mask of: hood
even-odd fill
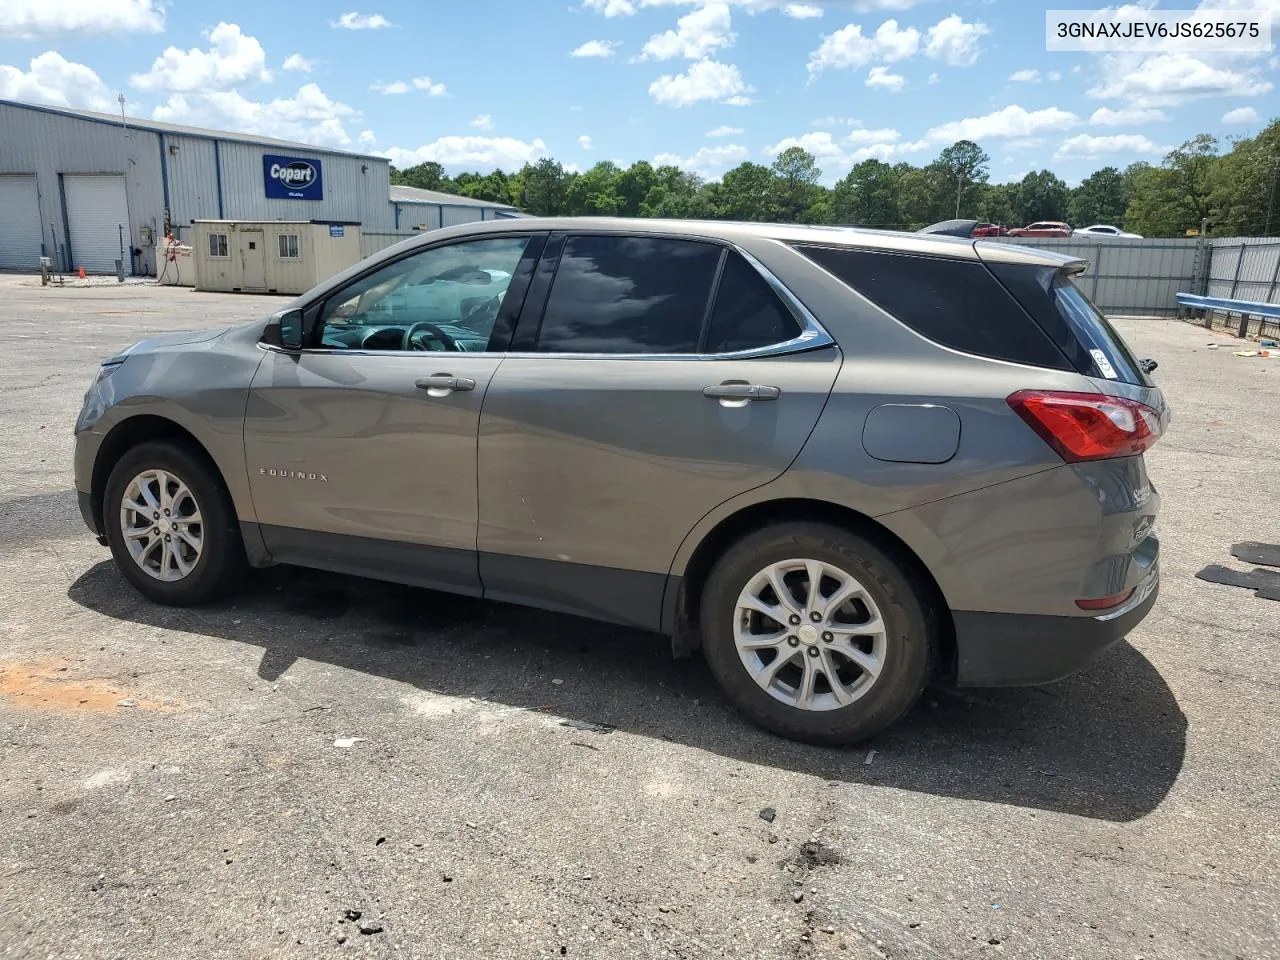
[[[178,332],[145,339],[126,348],[107,360],[106,363],[121,361],[132,354],[152,352],[170,347],[186,345],[210,341],[224,335],[231,327],[210,328]]]

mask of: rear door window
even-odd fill
[[[703,352],[711,354],[736,352],[763,348],[795,339],[802,331],[799,323],[761,274],[736,252],[730,251],[727,256],[714,304],[707,340]]]
[[[534,349],[539,352],[598,354],[651,354],[696,353],[722,248],[711,243],[678,239],[601,235],[569,236],[557,267]]]
[[[970,354],[1053,369],[1071,369],[1066,356],[979,261],[908,255],[855,249],[799,245],[799,250],[858,292],[922,336],[941,345]]]

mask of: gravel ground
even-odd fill
[[[1119,321],[1138,353],[1160,359],[1158,379],[1176,409],[1171,432],[1148,457],[1163,498],[1164,592],[1152,617],[1089,670],[1053,687],[1004,691],[930,692],[899,728],[856,750],[818,750],[752,729],[725,706],[701,661],[673,663],[663,638],[587,621],[296,570],[259,571],[237,599],[201,611],[152,607],[132,593],[78,519],[71,479],[71,424],[99,358],[148,334],[260,316],[285,301],[137,287],[42,288],[28,278],[0,277],[0,952],[7,957],[231,958],[337,956],[463,958],[825,957],[1280,958],[1280,836],[1277,832],[1280,604],[1192,577],[1206,563],[1229,563],[1234,541],[1280,542],[1280,361],[1233,357],[1233,339],[1169,320]]]

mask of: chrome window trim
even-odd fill
[[[528,359],[535,358],[552,359],[678,360],[695,361],[743,360],[775,357],[816,350],[837,344],[808,308],[756,257],[735,243],[719,240],[713,240],[742,256],[762,277],[802,327],[798,337],[763,347],[723,353],[602,353],[515,351],[499,353],[484,351],[422,351],[309,348],[295,350],[259,343],[263,348],[292,355],[391,356],[417,356],[447,354],[453,356],[489,356]]]

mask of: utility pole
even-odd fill
[[[957,196],[955,218],[959,220],[960,214],[961,200],[964,181],[963,174],[958,174]]]

